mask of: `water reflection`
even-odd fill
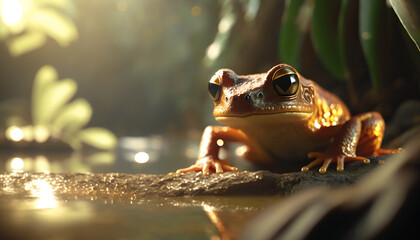
[[[216,212],[214,207],[205,203],[202,204],[203,208],[203,209],[209,218],[211,222],[212,222],[219,232],[222,240],[230,240],[231,238],[231,237],[226,228],[223,222]]]
[[[193,164],[197,159],[199,147],[199,139],[169,139],[158,136],[152,136],[150,137],[123,137],[119,139],[117,148],[113,151],[64,151],[52,149],[41,145],[32,145],[27,149],[20,147],[13,148],[0,151],[0,172],[32,172],[55,173],[71,172],[86,173],[105,173],[109,172],[132,173],[161,174],[165,174]],[[253,168],[251,164],[236,157],[236,155],[222,148],[219,156],[223,159],[228,159],[231,164],[237,167],[241,170],[249,170]],[[229,144],[229,150],[234,151],[237,145]],[[219,144],[226,144],[219,141]],[[244,150],[247,148],[239,148]]]
[[[16,157],[11,160],[11,164],[10,165],[13,171],[17,171],[19,172],[23,171],[24,166],[24,162],[23,159],[19,158],[20,157]]]
[[[213,196],[168,198],[164,197],[140,197],[144,187],[136,181],[137,175],[111,174],[51,174],[29,173],[0,174],[0,239],[5,239],[2,234],[9,233],[11,228],[16,229],[23,234],[19,239],[57,239],[64,236],[68,239],[84,239],[91,238],[122,239],[159,239],[235,239],[242,230],[248,220],[268,205],[278,200],[279,197],[258,196],[254,197],[219,197]],[[2,231],[2,227],[8,231]]]
[[[53,193],[54,191],[52,187],[47,180],[39,179],[35,179],[37,180],[33,180],[25,185],[25,190],[29,191],[31,195],[31,196],[36,198],[35,204],[36,208],[42,209],[47,208],[54,208],[57,206],[57,202],[55,198]]]

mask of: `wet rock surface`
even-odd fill
[[[318,173],[316,169],[306,172],[299,172],[279,174],[268,171],[245,172],[229,172],[221,174],[211,174],[205,177],[200,173],[189,173],[177,176],[171,175],[129,174],[117,173],[95,174],[80,174],[76,173],[60,174],[28,173],[18,173],[0,174],[0,194],[4,196],[10,193],[17,193],[26,194],[30,185],[40,180],[45,181],[51,186],[58,197],[66,198],[70,197],[78,198],[107,197],[111,198],[121,196],[130,197],[134,199],[142,197],[169,197],[215,195],[221,196],[248,195],[287,195],[305,189],[321,185],[335,188],[352,184],[363,175],[378,166],[378,158],[372,158],[370,165],[356,162],[347,164],[344,172],[337,172],[332,168],[325,174]]]

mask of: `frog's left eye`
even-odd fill
[[[299,79],[296,73],[291,69],[285,68],[281,68],[274,73],[272,79],[273,86],[276,92],[281,96],[287,96],[294,95],[298,91],[299,83]]]
[[[219,76],[215,75],[214,75],[209,82],[208,86],[208,90],[212,99],[216,102],[220,99],[222,91],[222,82]]]

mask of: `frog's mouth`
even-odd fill
[[[276,117],[277,115],[282,116],[288,116],[290,117],[294,115],[298,116],[299,115],[304,115],[306,116],[311,114],[311,112],[297,111],[289,111],[287,112],[266,113],[259,113],[239,114],[231,114],[221,115],[215,116],[216,119],[221,118],[246,118],[254,116],[272,116]]]
[[[269,107],[257,109],[254,109],[250,111],[232,111],[232,109],[220,111],[216,110],[213,113],[215,118],[230,118],[246,118],[254,116],[280,117],[280,118],[287,117],[296,117],[303,116],[303,117],[313,114],[314,110],[312,106],[299,106],[288,105],[280,107]]]
[[[290,122],[297,122],[306,121],[312,116],[312,112],[301,112],[295,111],[297,112],[287,111],[289,112],[267,113],[252,113],[244,115],[225,115],[215,116],[215,118],[219,123],[233,127],[239,127],[243,125],[247,125],[256,124],[260,125],[263,124],[278,124]]]

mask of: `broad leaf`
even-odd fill
[[[342,0],[341,3],[339,16],[338,23],[338,52],[341,64],[344,68],[344,78],[349,81],[348,68],[346,58],[346,37],[347,39],[346,32],[346,25],[348,21],[349,5],[350,7],[351,0]]]
[[[46,9],[41,9],[32,14],[30,20],[31,28],[36,29],[42,29],[46,34],[50,36],[57,41],[59,45],[64,47],[68,45],[77,38],[78,34],[77,35],[77,30],[73,22],[67,17],[52,9],[44,8]]]
[[[316,0],[313,12],[312,33],[312,38],[315,49],[324,65],[331,73],[336,78],[343,80],[345,79],[346,66],[342,55],[344,52],[340,48],[344,44],[339,42],[345,40],[341,36],[339,39],[339,34],[336,15],[336,11],[335,10],[339,8],[340,1]],[[340,14],[345,14],[346,8],[342,8],[343,13]],[[343,23],[340,27],[344,27]],[[343,34],[344,30],[342,30],[341,34]]]
[[[57,114],[56,118],[53,120],[52,125],[54,132],[58,134],[64,131],[68,134],[73,135],[77,131],[87,124],[90,120],[92,115],[92,109],[90,104],[84,99],[78,99],[64,106]]]
[[[404,27],[416,45],[420,52],[420,1],[416,0],[389,0],[391,5]]]
[[[303,17],[299,18],[299,13],[304,14],[301,10],[305,0],[290,0],[285,2],[285,11],[283,16],[282,23],[280,31],[279,44],[279,55],[282,61],[293,66],[299,70],[299,56],[304,34],[305,28],[304,30],[305,19],[303,22],[297,21],[300,19],[304,19]]]
[[[88,129],[84,129],[79,132],[79,139],[83,142],[94,147],[101,149],[112,149],[116,147],[117,143],[117,139],[115,135],[111,132],[110,131],[103,128],[86,128]]]
[[[103,152],[98,152],[90,155],[86,157],[86,163],[87,161],[90,165],[105,164],[112,164],[115,162],[116,158],[116,156],[114,152],[110,151],[101,151]]]
[[[57,80],[58,76],[57,72],[56,71],[52,66],[46,65],[42,67],[41,67],[39,71],[37,73],[34,80],[32,91],[32,112],[33,124],[35,125],[39,125],[40,123],[40,119],[42,112],[42,107],[40,100],[44,94],[45,90],[49,84]]]
[[[383,78],[383,74],[382,67],[383,65],[381,60],[383,59],[381,45],[381,35],[380,30],[383,23],[383,14],[386,7],[385,1],[381,0],[371,0],[367,1],[359,1],[359,35],[364,55],[369,69],[371,80],[374,90],[378,90],[380,87],[381,81]]]
[[[42,93],[37,100],[39,105],[37,109],[38,123],[42,125],[46,125],[50,124],[57,111],[73,97],[77,89],[77,85],[74,80],[70,79],[66,79],[60,81],[49,83],[46,88]]]
[[[8,41],[8,48],[12,56],[19,56],[23,54],[39,48],[45,43],[46,39],[45,35],[40,32],[36,31],[31,31],[33,32],[28,32],[22,35],[20,35]]]

